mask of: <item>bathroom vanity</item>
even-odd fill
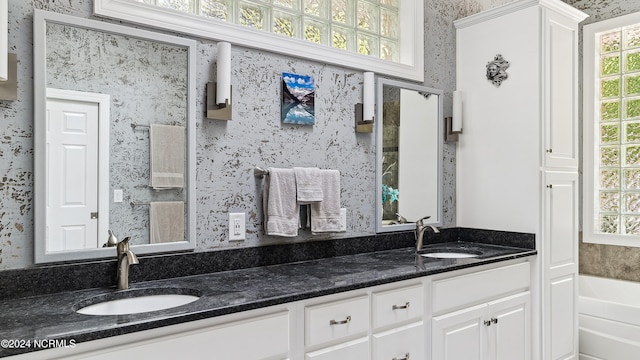
[[[509,354],[509,359],[530,359],[530,263],[535,257],[535,245],[531,234],[505,233],[495,236],[463,229],[445,229],[438,239],[447,243],[435,243],[430,238],[428,248],[450,249],[455,248],[481,253],[474,258],[433,258],[417,255],[413,246],[368,252],[159,280],[133,283],[130,291],[159,293],[164,289],[180,289],[200,296],[197,301],[170,309],[125,315],[91,316],[74,312],[89,299],[113,293],[113,289],[98,288],[3,300],[0,306],[13,311],[0,315],[4,337],[19,339],[50,339],[67,346],[51,349],[33,348],[0,349],[0,357],[18,355],[15,359],[111,359],[118,356],[143,359],[210,358],[213,353],[219,358],[262,359],[445,359],[441,354],[450,354],[446,359],[468,359],[466,351],[488,358],[494,352]],[[489,349],[470,349],[469,343],[481,344],[481,339],[492,339],[496,344]]]

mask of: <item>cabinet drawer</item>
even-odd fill
[[[305,308],[305,345],[310,346],[368,331],[370,326],[369,315],[369,301],[368,296],[362,296],[356,298],[316,305]]]
[[[468,306],[483,301],[520,290],[526,290],[530,285],[530,264],[527,262],[517,264],[488,270],[436,281],[433,282],[433,312],[437,314],[446,310],[464,306]]]
[[[390,325],[412,319],[416,319],[422,317],[424,310],[424,293],[422,285],[376,293],[372,294],[373,308],[372,306],[373,315],[372,319],[374,328]]]
[[[425,359],[425,348],[426,340],[424,337],[424,327],[423,322],[419,322],[377,334],[373,334],[373,354],[372,359],[376,360]]]
[[[370,359],[369,354],[369,342],[367,338],[363,338],[342,344],[323,349],[306,354],[305,359],[308,360],[343,360],[347,359],[352,360],[366,360]]]
[[[75,359],[90,360],[136,359],[154,359],[158,360],[173,359],[183,359],[204,360],[213,358],[220,359],[263,359],[286,358],[289,350],[289,316],[287,312],[282,312],[254,319],[250,319],[172,335],[160,337],[123,346],[117,346],[89,354],[85,353]],[[250,340],[250,347],[246,342]]]

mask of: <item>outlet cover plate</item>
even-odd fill
[[[229,241],[234,241],[245,240],[246,234],[245,213],[229,213],[229,228],[228,226],[229,234]]]

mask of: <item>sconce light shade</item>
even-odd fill
[[[373,127],[375,115],[375,74],[372,72],[364,72],[363,87],[363,102],[356,104],[356,132],[364,132],[369,133],[373,132]]]
[[[452,132],[462,132],[462,95],[460,91],[453,91],[453,101],[452,118],[453,116],[452,123]]]
[[[462,122],[463,117],[462,108],[462,95],[461,91],[453,91],[452,102],[452,117],[448,118],[445,118],[446,124],[446,141],[451,142],[458,141],[458,135],[462,133]]]
[[[230,84],[231,74],[231,44],[224,42],[217,43],[217,60],[216,83],[207,83],[207,113],[206,115],[208,119],[227,120],[232,120],[232,88]]]
[[[230,90],[231,68],[231,44],[224,42],[219,42],[217,45],[217,89],[216,100],[217,104],[222,105],[230,102],[231,91]]]

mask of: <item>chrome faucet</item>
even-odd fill
[[[435,234],[441,232],[435,226],[428,224],[424,224],[424,220],[431,218],[429,217],[431,216],[426,216],[417,221],[416,222],[416,228],[415,232],[416,242],[416,251],[418,251],[422,248],[423,244],[424,232],[425,232],[427,228],[431,228]]]
[[[133,264],[138,264],[139,262],[137,257],[130,249],[129,240],[130,242],[130,237],[126,237],[126,238],[119,242],[116,247],[117,251],[117,257],[118,261],[117,268],[117,286],[118,290],[128,289],[129,285],[129,266]]]

